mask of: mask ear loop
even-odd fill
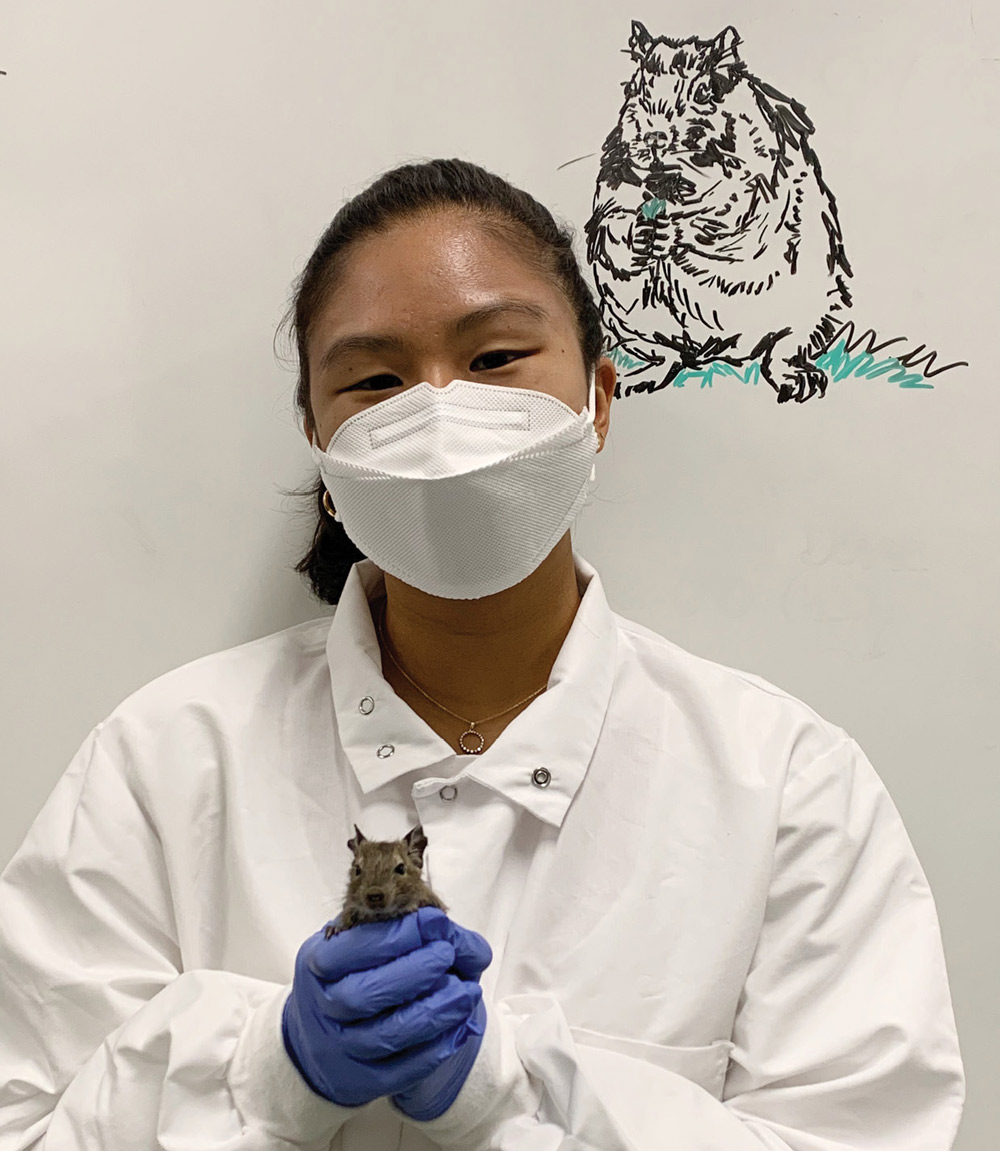
[[[592,425],[596,415],[596,369],[592,368],[590,374],[588,401],[587,409],[586,409]],[[592,467],[590,475],[590,482],[594,483],[596,479],[596,450],[595,452],[595,461]]]

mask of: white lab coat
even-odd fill
[[[383,573],[368,559],[352,568],[337,612],[178,667],[131,695],[89,733],[0,880],[0,1151],[293,1151],[416,1151],[437,1146],[512,1151],[947,1151],[964,1107],[964,1079],[934,899],[895,806],[865,755],[846,733],[768,682],[697,657],[610,609],[595,569],[574,552],[583,598],[547,687],[482,755],[456,755],[385,682],[367,600],[379,592]],[[495,954],[482,979],[489,1014],[484,1044],[458,1099],[437,1121],[406,1120],[384,1097],[356,1110],[335,1106],[308,1089],[285,1054],[279,1025],[298,947],[340,908],[355,821],[369,838],[398,838],[419,820],[428,834],[427,875],[457,922],[483,933]],[[552,773],[548,787],[532,782],[538,767]]]

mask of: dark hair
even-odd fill
[[[552,280],[564,293],[575,314],[585,366],[595,367],[604,346],[600,313],[573,251],[573,229],[558,225],[546,207],[504,179],[472,163],[458,159],[436,159],[422,163],[401,165],[385,173],[340,208],[319,240],[301,275],[295,280],[293,300],[278,329],[291,322],[298,353],[298,379],[294,400],[308,430],[316,427],[311,405],[307,344],[313,324],[334,290],[349,246],[366,235],[383,231],[400,220],[454,205],[479,214],[483,226],[517,248],[538,272]],[[326,514],[323,505],[324,484],[320,475],[309,487],[284,493],[307,500],[318,518],[310,547],[293,568],[308,578],[315,596],[326,603],[337,604],[351,566],[365,556],[348,537],[342,524]]]

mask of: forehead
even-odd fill
[[[669,43],[663,42],[652,45],[641,63],[641,71],[646,82],[655,82],[661,77],[681,78],[692,73],[701,71],[705,63],[705,57],[693,43]]]
[[[359,852],[364,855],[379,856],[386,854],[403,855],[401,845],[393,843],[391,844],[374,841],[364,841],[359,846]]]
[[[345,253],[334,287],[314,324],[316,345],[344,331],[377,330],[400,326],[423,327],[442,324],[500,297],[514,297],[538,302],[560,325],[574,322],[567,299],[556,284],[535,267],[516,241],[495,233],[474,213],[448,208],[400,220],[383,232],[370,234],[355,242]]]

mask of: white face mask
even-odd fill
[[[595,380],[591,372],[587,409],[578,413],[553,395],[523,388],[456,380],[441,389],[424,381],[349,417],[334,433],[325,452],[313,441],[311,447],[339,521],[354,544],[383,570],[426,593],[450,599],[474,599],[493,594],[517,584],[534,572],[574,521],[595,477],[594,457],[597,450]]]

